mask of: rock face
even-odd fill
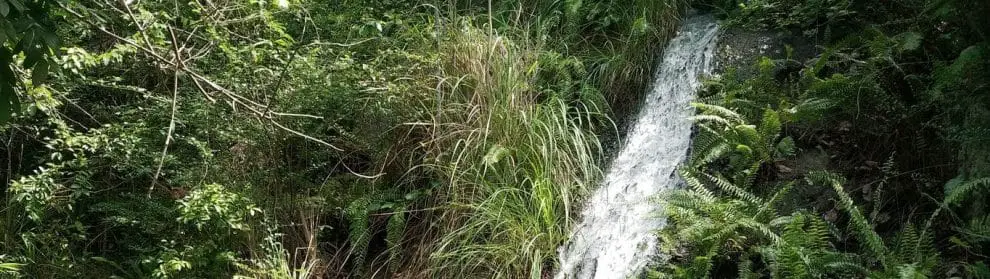
[[[792,63],[813,57],[815,53],[814,44],[801,37],[789,35],[784,32],[753,31],[737,27],[727,27],[721,36],[716,51],[716,73],[723,73],[729,69],[736,69],[740,79],[750,77],[754,74],[754,65],[761,57],[765,56],[778,61],[787,59],[787,47],[791,47],[792,51],[790,59]]]

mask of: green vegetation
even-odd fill
[[[700,93],[695,120],[698,130],[690,160],[681,170],[688,187],[665,194],[664,205],[672,224],[659,233],[670,259],[651,272],[658,277],[695,278],[709,277],[780,278],[987,278],[988,231],[986,225],[988,192],[987,143],[990,67],[987,57],[988,4],[978,1],[809,1],[763,0],[759,1],[717,1],[709,4],[731,27],[781,31],[821,46],[808,57],[794,57],[792,48],[780,59],[761,58],[752,69],[733,70],[709,82]]]
[[[695,103],[697,128],[691,159],[680,169],[688,187],[664,193],[662,201],[671,224],[658,233],[668,257],[649,272],[657,277],[838,278],[987,278],[990,244],[990,83],[990,3],[962,0],[766,0],[660,1],[638,0],[415,1],[289,0],[130,1],[0,0],[0,220],[0,278],[547,278],[557,269],[557,248],[566,241],[584,198],[601,178],[607,149],[645,92],[661,49],[689,7],[712,11],[728,26],[787,33],[819,47],[758,60],[753,69],[731,70],[707,82]]]
[[[368,277],[517,278],[546,276],[556,268],[556,248],[566,240],[578,204],[601,175],[604,151],[599,136],[616,137],[613,118],[634,109],[649,80],[657,55],[688,4],[680,1],[361,1],[70,1],[0,0],[0,155],[3,206],[0,216],[0,273],[5,277],[50,278],[311,278]]]

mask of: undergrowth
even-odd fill
[[[711,5],[731,27],[782,31],[799,40],[813,40],[821,45],[811,57],[794,57],[790,48],[783,57],[761,58],[750,72],[732,70],[712,80],[699,92],[696,121],[697,132],[689,161],[680,169],[688,187],[665,193],[663,205],[671,224],[659,233],[671,260],[658,264],[654,277],[695,278],[707,277],[776,278],[983,278],[989,275],[983,250],[987,247],[984,226],[987,185],[984,148],[988,135],[985,128],[987,63],[975,60],[986,51],[985,20],[974,15],[989,6],[965,1],[896,1],[872,6],[862,1],[712,1]]]
[[[582,197],[598,180],[603,159],[601,138],[617,138],[613,120],[633,110],[651,76],[655,59],[687,4],[683,1],[376,1],[208,1],[178,2],[132,1],[9,1],[0,1],[0,62],[4,73],[0,93],[3,208],[0,220],[0,273],[16,277],[65,278],[184,278],[497,277],[508,278],[541,277],[554,272],[557,247],[564,242]]]

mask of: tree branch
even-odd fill
[[[240,105],[247,109],[258,118],[265,119],[281,129],[296,135],[329,147],[337,151],[343,151],[343,149],[337,147],[327,142],[289,128],[283,125],[276,120],[277,116],[298,117],[302,117],[318,119],[322,118],[318,116],[300,114],[280,113],[268,111],[267,106],[240,95],[224,87],[184,65],[184,61],[180,58],[180,51],[176,49],[176,59],[168,59],[154,50],[148,47],[154,47],[148,42],[146,47],[135,41],[124,37],[105,29],[97,24],[89,21],[87,17],[68,7],[63,2],[58,2],[59,7],[101,32],[118,40],[134,47],[138,50],[148,55],[164,65],[172,68],[178,72],[184,73],[191,77],[195,85],[208,100],[216,102],[208,93],[203,84],[223,94],[229,101],[232,106]],[[178,40],[173,38],[173,45],[177,48],[179,44]],[[174,38],[174,33],[171,26],[169,28]],[[135,24],[141,27],[139,23],[135,21]],[[131,20],[136,20],[133,16]]]

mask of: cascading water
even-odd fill
[[[712,16],[694,16],[686,20],[664,53],[661,67],[657,73],[653,86],[623,147],[617,155],[607,173],[604,183],[593,195],[583,213],[582,220],[574,232],[568,244],[560,249],[561,269],[555,278],[627,278],[641,271],[651,260],[657,250],[657,238],[654,232],[663,226],[665,221],[658,217],[658,203],[650,199],[665,189],[675,187],[682,182],[676,173],[677,166],[686,159],[690,143],[691,123],[688,118],[692,113],[689,103],[700,83],[699,76],[709,74],[712,68],[718,27]]]

